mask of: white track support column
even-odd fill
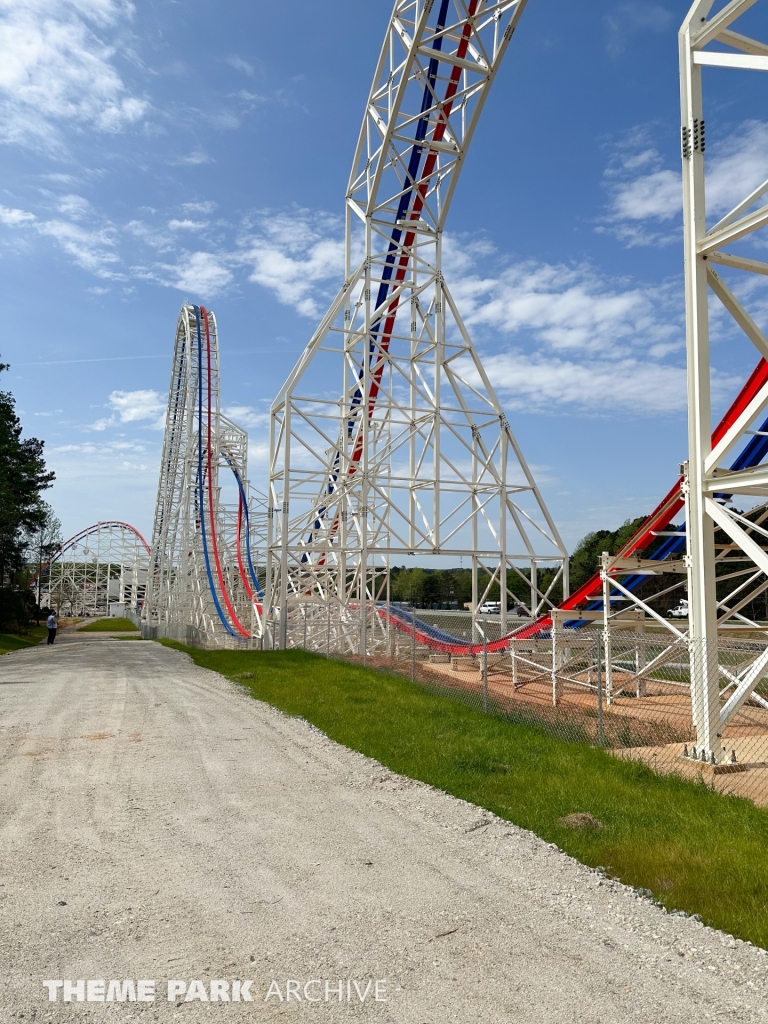
[[[713,517],[728,516],[716,498],[717,489],[731,493],[739,490],[738,483],[729,488],[716,484],[717,464],[744,434],[760,408],[746,407],[713,452],[710,395],[710,363],[708,317],[708,282],[762,354],[765,341],[730,292],[708,268],[708,261],[720,261],[719,246],[729,245],[767,222],[766,208],[743,217],[768,184],[761,187],[711,229],[707,231],[705,191],[705,127],[702,96],[702,66],[764,69],[768,46],[731,31],[730,25],[757,0],[732,0],[708,21],[713,0],[696,0],[679,32],[687,367],[689,457],[685,469],[683,487],[686,504],[688,573],[689,631],[692,711],[697,747],[709,755],[720,750],[720,719],[714,524]],[[750,56],[705,50],[710,41],[744,51]]]
[[[612,673],[613,669],[612,658],[611,625],[610,619],[611,613],[611,581],[608,569],[610,562],[610,556],[608,552],[603,552],[601,558],[601,575],[603,590],[603,640],[605,675],[605,686],[606,702],[609,706],[612,702],[613,692]]]
[[[552,696],[552,703],[554,707],[558,707],[559,697],[558,673],[559,663],[559,648],[560,630],[561,622],[557,615],[553,613],[551,631],[551,674]]]
[[[506,468],[502,474],[502,481],[500,493],[499,542],[500,555],[499,566],[500,610],[500,631],[503,636],[507,631],[508,605],[507,578],[507,531],[508,509],[506,483]],[[508,439],[506,427],[506,420],[504,420],[500,434],[500,455],[502,467],[506,467],[508,456]]]
[[[291,467],[290,462],[291,448],[289,444],[284,447],[283,476],[285,487],[279,513],[281,518],[281,534],[280,567],[279,577],[280,581],[279,594],[280,607],[279,648],[285,651],[287,644],[288,597],[289,592],[288,585],[288,537],[290,478]],[[291,425],[291,406],[286,404],[284,418],[284,428],[286,435],[290,435]]]
[[[681,117],[684,239],[689,459],[685,481],[687,546],[689,565],[689,631],[692,711],[698,747],[703,747],[708,753],[717,749],[718,692],[714,530],[712,520],[706,513],[703,485],[704,463],[711,450],[710,370],[706,263],[698,251],[699,243],[706,233],[704,164],[704,123],[702,105],[701,67],[695,65],[690,33],[698,30],[712,4],[712,0],[700,0],[690,11],[679,35],[680,58]]]

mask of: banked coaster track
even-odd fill
[[[247,480],[247,433],[222,414],[220,407],[219,352],[215,315],[203,306],[184,304],[177,325],[163,449],[151,549],[151,568],[143,619],[147,628],[156,634],[209,645],[245,642],[262,635],[263,610],[262,605],[263,586],[254,563],[251,539],[263,514]],[[230,473],[236,492],[236,503],[226,503],[222,497],[221,468]]]
[[[351,511],[348,492],[358,491],[358,506],[371,513],[369,497],[375,489],[359,482],[376,458],[366,454],[384,392],[381,379],[394,363],[395,317],[406,293],[408,274],[426,276],[424,253],[430,244],[420,232],[424,220],[437,237],[434,273],[441,285],[433,309],[450,297],[439,270],[439,236],[458,173],[456,156],[464,157],[484,95],[476,104],[465,133],[451,117],[458,96],[460,107],[478,64],[486,64],[485,93],[523,9],[523,4],[443,3],[396,3],[348,188],[348,219],[354,214],[367,225],[367,255],[361,270],[349,269],[345,286],[273,409],[272,502],[280,541],[282,593],[305,594],[307,581],[322,593],[329,554]],[[712,0],[697,0],[681,30],[682,148],[687,223],[696,225],[696,267],[698,295],[708,284],[762,356],[768,352],[767,340],[713,267],[712,262],[764,275],[768,270],[763,262],[719,250],[766,223],[768,207],[749,212],[768,189],[766,180],[707,232],[703,196],[704,127],[698,83],[702,65],[764,69],[768,45],[731,31],[731,26],[756,0],[734,0],[709,18]],[[515,640],[543,638],[561,628],[576,629],[602,614],[606,625],[621,605],[663,622],[653,603],[675,586],[644,600],[638,595],[650,574],[672,572],[685,576],[699,573],[699,549],[682,559],[688,535],[684,524],[670,529],[691,490],[682,476],[630,541],[589,580],[550,614],[535,584],[535,559],[531,559],[531,609],[535,622],[506,631],[506,567],[490,580],[500,585],[502,636],[484,649],[502,649]],[[348,293],[365,270],[364,285],[379,283],[376,304],[370,303],[359,338],[368,340],[349,396],[339,444],[330,448],[331,460],[307,536],[292,549],[288,508],[301,493],[301,485],[287,486],[290,458],[280,465],[276,456],[290,452],[285,439],[291,432],[290,388],[316,354],[312,345],[326,344],[337,311],[344,308],[345,355],[353,351],[358,338],[348,325],[358,307]],[[710,579],[705,590],[716,624],[759,627],[741,612],[768,588],[768,558],[764,552],[768,503],[753,505],[746,514],[727,510],[732,494],[708,484],[707,509],[718,525],[713,563],[718,566],[717,589]],[[705,473],[727,475],[735,490],[748,495],[766,493],[762,461],[768,453],[768,419],[756,429],[748,429],[765,408],[768,391],[768,367],[762,358],[712,436],[696,427],[706,458]],[[485,645],[464,641],[377,600],[377,617],[439,652],[478,654]],[[420,112],[403,102],[404,80],[424,83]],[[400,175],[401,189],[388,191],[389,203],[380,200],[381,180],[393,166]],[[354,540],[364,550],[378,539],[361,518]],[[476,39],[491,15],[499,28],[490,46]],[[734,448],[742,450],[727,468],[710,468]],[[378,233],[389,238],[385,254],[378,254],[370,240]],[[289,574],[292,553],[298,549],[302,573]],[[700,324],[688,311],[689,346]],[[707,51],[709,43],[737,49],[740,54]],[[472,607],[476,609],[484,598],[474,582]],[[694,258],[689,254],[686,265],[688,293]],[[411,305],[418,310],[421,293],[411,288]],[[690,408],[701,408],[701,395],[689,397]],[[667,622],[677,644],[685,634]],[[378,598],[375,587],[361,588],[358,593]],[[430,222],[429,199],[437,207],[437,217]],[[389,400],[387,414],[396,419],[396,404]],[[456,162],[441,165],[447,148]],[[412,477],[405,482],[414,488],[422,482]],[[436,514],[430,539],[438,534]],[[435,28],[424,29],[431,13]],[[390,227],[385,214],[396,209]],[[441,190],[440,181],[448,179],[451,187]],[[653,544],[650,558],[639,557]],[[413,132],[411,149],[403,142]],[[474,551],[473,574],[479,562]]]
[[[461,640],[400,609],[381,607],[378,614],[400,631],[410,636],[415,632],[416,642],[440,652],[455,655],[479,655],[484,649],[490,652],[508,649],[510,642],[548,637],[553,625],[553,615],[544,615],[484,645]],[[685,505],[681,476],[665,497],[611,560],[621,566],[621,559],[629,559],[648,548],[659,538],[664,538],[658,548],[648,555],[648,560],[658,562],[661,571],[665,562],[679,559],[686,546],[685,524],[668,529]],[[604,611],[603,593],[605,583],[602,573],[598,571],[571,595],[558,605],[558,612],[574,611],[576,617],[570,620],[561,613],[559,617],[564,629],[582,628],[588,620],[577,617],[581,611]],[[740,418],[768,382],[768,361],[761,359],[712,434],[713,448]],[[749,587],[743,588],[743,578],[732,586],[736,593],[721,600],[721,622],[736,621],[741,609],[768,587],[768,579],[760,572]],[[730,468],[736,471],[759,465],[768,453],[768,417],[749,438]],[[638,592],[650,577],[647,571],[633,572],[628,567],[624,573],[614,569],[610,583],[618,576],[625,591]],[[611,604],[628,598],[614,587],[610,596]],[[752,516],[758,529],[761,521],[759,508]],[[726,501],[731,496],[723,494],[721,498]]]
[[[524,8],[524,3],[396,2],[369,100],[347,194],[347,280],[272,409],[269,570],[270,606],[289,610],[291,601],[337,602],[342,612],[373,604],[379,621],[437,651],[459,655],[506,649],[512,638],[546,637],[554,622],[536,582],[537,559],[524,529],[521,533],[529,567],[532,623],[507,631],[506,602],[518,601],[507,588],[507,573],[516,571],[504,515],[498,517],[496,564],[480,584],[479,572],[493,557],[477,536],[476,523],[487,517],[486,496],[494,485],[504,492],[514,528],[531,522],[515,503],[520,492],[506,485],[505,468],[492,464],[477,418],[469,414],[456,359],[470,357],[544,518],[544,533],[558,546],[558,537],[455,308],[440,270],[440,236],[457,177],[486,95]],[[494,584],[500,589],[502,637],[480,644],[484,626],[476,621],[473,642],[457,638],[385,601],[375,562],[422,552],[472,558],[474,609],[480,606]],[[295,394],[310,366],[319,370],[319,351],[329,351],[336,333],[348,383],[339,405],[343,411],[337,443],[331,438],[327,405],[316,410],[309,398]],[[680,480],[618,556],[627,559],[656,541],[683,507]],[[447,459],[441,427],[456,440],[460,427],[440,410],[441,387],[444,408],[452,399],[465,413],[473,438],[461,454],[474,464],[469,480],[454,472],[456,446]],[[472,523],[473,536],[466,548],[456,543],[458,531],[444,528],[450,517],[444,491],[472,491],[471,507],[462,524]],[[768,378],[762,360],[712,437],[716,443],[749,406]],[[556,611],[602,609],[603,578],[597,573]],[[358,268],[350,267],[351,225],[359,220],[366,226],[366,258]],[[674,560],[686,543],[682,526],[652,554],[654,561]],[[768,448],[765,438],[753,437],[733,468],[758,464]],[[396,330],[397,315],[410,297],[412,329]],[[324,465],[308,468],[307,449],[328,454]],[[648,577],[635,572],[622,584],[632,594]],[[410,455],[409,467],[394,469],[392,452]],[[446,381],[424,363],[437,363],[442,347]],[[449,350],[451,328],[461,336],[466,348]],[[411,400],[397,403],[396,384],[411,388]],[[424,400],[426,378],[432,383],[430,402]],[[566,628],[579,628],[584,620],[568,620]],[[398,487],[408,492],[404,502],[397,503]],[[290,614],[282,614],[279,625],[286,627]],[[317,628],[326,628],[321,610]],[[448,307],[455,323],[445,320]]]

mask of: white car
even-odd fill
[[[487,614],[496,615],[500,614],[500,609],[501,607],[500,602],[485,602],[478,610],[479,614]]]
[[[667,614],[669,618],[688,618],[689,614],[688,605],[688,599],[681,599],[678,605],[670,610]]]

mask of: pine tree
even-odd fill
[[[0,392],[0,622],[5,626],[15,623],[23,624],[25,603],[23,596],[13,590],[16,573],[22,568],[28,534],[39,527],[45,514],[44,504],[41,499],[41,492],[52,485],[54,474],[46,469],[43,453],[44,442],[36,438],[21,439],[22,426],[15,408],[15,400],[9,392]],[[8,364],[0,364],[0,371],[8,369]]]

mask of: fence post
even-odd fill
[[[363,666],[367,666],[367,643],[368,639],[367,606],[367,600],[361,603],[361,611],[362,617],[361,628],[362,650],[362,662]]]
[[[488,672],[487,649],[487,637],[484,632],[483,639],[482,672],[483,686],[483,709],[486,714],[488,711]]]
[[[412,608],[412,633],[411,656],[411,681],[415,681],[416,644],[415,625],[415,609]]]
[[[612,676],[613,668],[611,634],[611,603],[610,579],[608,569],[610,557],[608,552],[603,552],[601,558],[602,567],[601,574],[603,589],[603,633],[606,694],[606,702],[609,707],[612,702]]]
[[[601,663],[601,639],[599,634],[595,637],[596,643],[596,666],[597,688],[597,720],[598,742],[599,746],[604,746],[603,700],[602,674]]]
[[[331,616],[330,599],[330,595],[328,595],[327,606],[327,628],[326,651],[326,657],[330,657],[330,646],[331,624]]]
[[[558,702],[559,690],[557,674],[558,662],[558,648],[557,641],[559,633],[558,628],[558,622],[556,617],[553,613],[552,619],[551,634],[551,655],[552,659],[551,664],[552,702],[554,707],[558,707]]]
[[[304,621],[304,626],[303,647],[305,651],[307,648],[307,608],[306,604],[303,605]]]
[[[517,681],[518,675],[515,642],[513,638],[510,645],[512,660],[512,692],[515,693],[517,688]]]
[[[612,680],[612,671],[613,667],[612,656],[612,640],[610,626],[607,624],[603,631],[604,664],[605,666],[605,683],[606,703],[609,707],[612,702],[612,693],[613,689]]]
[[[645,677],[639,674],[644,670],[646,663],[645,636],[645,625],[644,622],[636,627],[636,673],[637,677],[636,686],[636,698],[645,698],[647,690]]]

